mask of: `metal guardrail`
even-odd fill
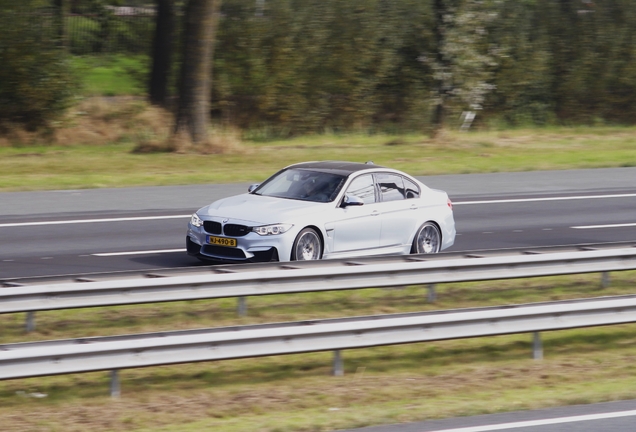
[[[342,371],[340,350],[398,344],[522,333],[535,332],[535,355],[540,346],[537,342],[537,332],[629,323],[636,322],[636,295],[495,307],[491,307],[295,322],[104,337],[98,337],[0,345],[0,380],[105,370],[113,370],[183,363],[334,350],[337,354],[333,372]],[[116,395],[120,392],[115,385],[110,391]],[[117,376],[114,372],[113,381],[117,382]]]
[[[138,279],[131,279],[78,283],[63,283],[13,287],[0,289],[0,313],[29,312],[62,309],[220,298],[339,290],[485,280],[615,271],[636,269],[636,248],[630,248],[506,256],[442,259],[427,260],[425,255],[410,256],[410,260],[391,263],[379,263],[359,261],[334,262],[324,261],[318,266],[289,263],[284,270],[276,267],[271,271],[264,268],[257,271]]]
[[[297,322],[118,336],[10,344],[0,345],[0,380],[104,370],[111,370],[111,396],[119,396],[118,369],[204,361],[334,350],[334,375],[343,374],[340,350],[376,346],[462,338],[534,332],[534,358],[542,357],[540,332],[572,328],[636,322],[636,295],[536,304]],[[284,271],[279,268],[245,272],[159,278],[15,287],[0,290],[0,313],[81,307],[302,292],[513,278],[636,269],[636,248],[623,248],[516,256],[482,257],[426,260],[425,256],[414,256],[397,263],[350,262],[288,265]]]
[[[439,260],[473,258],[479,258],[544,254],[567,252],[636,248],[636,242],[632,241],[606,243],[586,243],[574,245],[548,246],[507,248],[490,250],[484,249],[464,251],[445,251],[441,253],[432,255],[400,255],[378,256],[350,259],[341,259],[295,262],[248,263],[244,264],[208,264],[192,261],[192,264],[181,267],[165,267],[137,270],[123,270],[107,272],[93,272],[70,274],[58,274],[34,276],[24,276],[0,277],[0,287],[47,285],[63,283],[80,283],[103,281],[118,279],[138,279],[195,275],[208,275],[212,273],[240,273],[279,270],[294,268],[320,268],[333,266],[372,265],[424,261],[431,262]]]

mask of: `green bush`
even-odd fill
[[[319,131],[427,129],[433,120],[432,109],[443,89],[447,127],[457,127],[462,110],[479,110],[476,125],[497,121],[510,125],[585,124],[597,122],[634,124],[636,117],[636,48],[634,33],[636,22],[636,2],[626,0],[607,2],[532,0],[515,1],[479,0],[273,0],[223,0],[214,64],[212,104],[215,114],[226,122],[243,128],[277,134],[294,134]],[[443,41],[436,40],[437,8],[444,7]]]
[[[294,134],[321,131],[368,130],[379,123],[407,123],[415,106],[425,105],[429,97],[426,87],[428,68],[416,59],[419,53],[427,49],[430,36],[425,28],[428,20],[427,9],[421,2],[410,0],[385,2],[381,0],[267,0],[260,12],[254,0],[231,0],[223,3],[215,56],[213,95],[213,110],[225,120],[242,128],[272,128],[281,133]]]
[[[67,55],[59,45],[51,16],[44,11],[36,8],[37,4],[34,0],[23,0],[19,4],[12,0],[0,0],[0,123],[14,122],[24,124],[30,131],[47,126],[68,108],[79,83],[72,74]]]

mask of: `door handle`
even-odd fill
[[[371,214],[371,216],[377,216],[379,215],[379,211],[378,210],[374,210]]]

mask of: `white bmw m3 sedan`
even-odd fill
[[[187,253],[200,259],[227,263],[310,260],[401,254],[425,254],[436,253],[453,245],[456,233],[451,201],[445,192],[429,188],[414,178],[400,171],[372,164],[334,161],[297,163],[281,170],[260,184],[251,185],[247,193],[218,200],[200,209],[191,217],[186,236]]]

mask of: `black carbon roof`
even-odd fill
[[[288,168],[297,168],[308,169],[333,173],[347,176],[358,171],[384,167],[370,163],[363,163],[340,161],[315,161],[313,162],[307,162],[295,164]]]

